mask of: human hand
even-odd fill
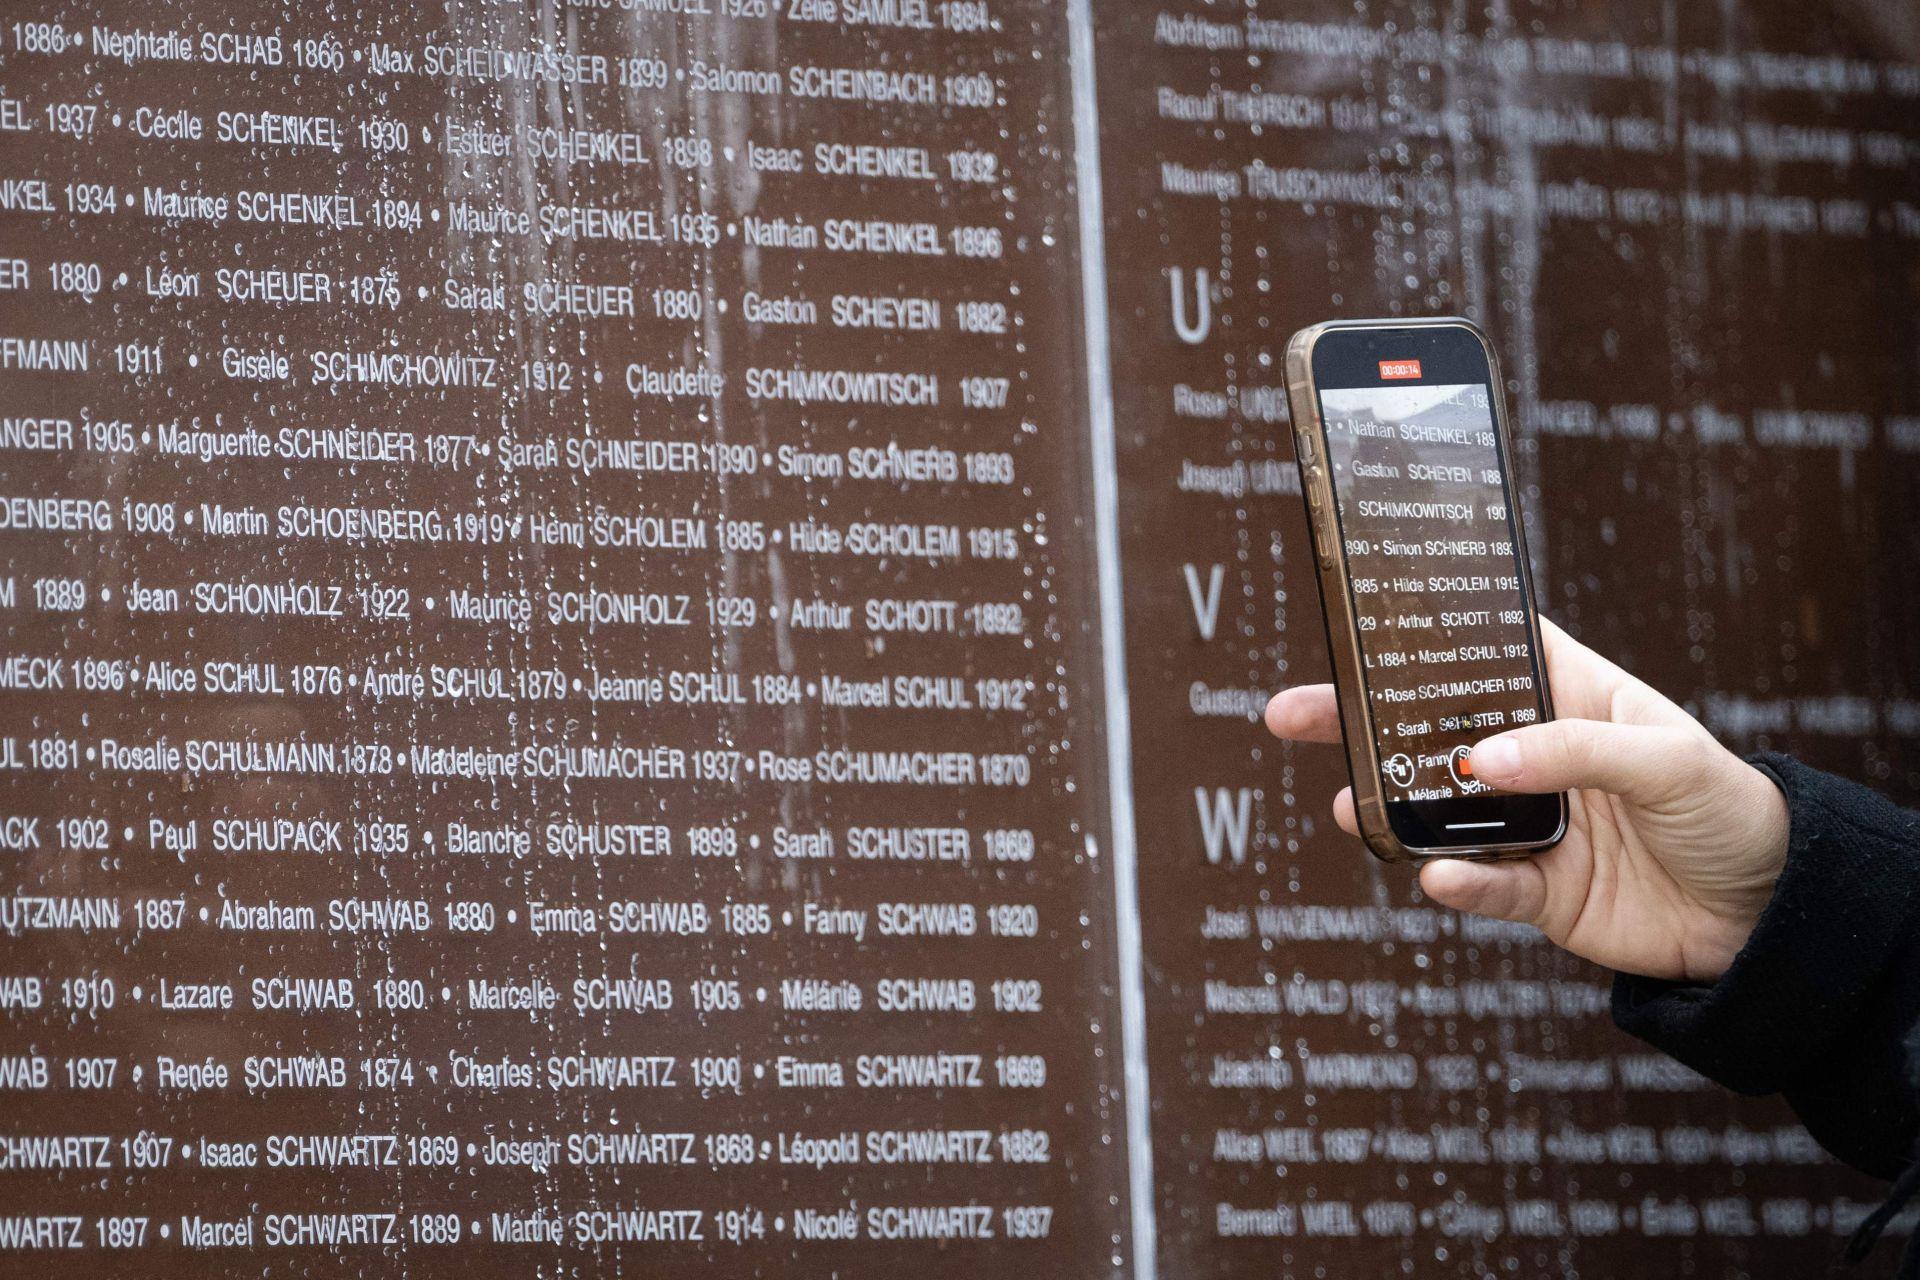
[[[1521,793],[1569,792],[1569,826],[1561,843],[1527,859],[1492,862],[1437,860],[1421,866],[1420,883],[1430,897],[1452,908],[1537,926],[1557,945],[1608,968],[1651,977],[1711,983],[1724,972],[1753,929],[1784,864],[1790,824],[1784,799],[1772,780],[1728,751],[1680,707],[1543,619],[1541,624],[1546,670],[1558,719],[1500,734],[1475,744],[1471,761],[1474,776],[1499,790]],[[1266,726],[1283,739],[1337,744],[1342,739],[1334,688],[1324,684],[1282,691],[1266,707]],[[1335,797],[1334,817],[1343,831],[1359,834],[1350,787]]]

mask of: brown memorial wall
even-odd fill
[[[1254,719],[1269,686],[1328,678],[1313,565],[1284,418],[1283,351],[1291,332],[1321,316],[1468,314],[1486,325],[1505,362],[1540,600],[1560,624],[1686,704],[1738,750],[1772,746],[1912,797],[1920,625],[1911,592],[1920,397],[1913,302],[1920,259],[1920,140],[1912,13],[1896,6],[1529,4],[1480,8],[1292,3],[1097,6],[1106,241],[1152,1114],[1153,1201],[1163,1275],[1425,1275],[1818,1275],[1878,1194],[1830,1165],[1782,1106],[1738,1101],[1611,1027],[1608,975],[1554,952],[1532,931],[1466,918],[1425,904],[1403,871],[1373,864],[1327,817],[1345,765],[1332,748],[1278,748]]]
[[[8,1141],[0,1268],[33,1270],[59,1258],[126,1274],[279,1274],[821,1274],[851,1267],[966,1276],[1000,1250],[1050,1274],[1111,1263],[1118,1241],[1112,931],[1094,633],[1079,494],[1087,463],[1069,192],[1056,180],[1069,120],[1065,67],[1023,51],[1058,40],[1045,5],[948,4],[938,18],[844,23],[828,5],[713,4],[304,8],[161,4],[47,11],[8,29],[8,243],[22,273],[6,297],[8,666]]]
[[[1046,1275],[1051,1276],[1814,1274],[1875,1200],[1775,1104],[1736,1101],[1610,1028],[1606,976],[1558,957],[1533,933],[1440,912],[1330,826],[1336,757],[1272,745],[1255,720],[1269,690],[1325,672],[1277,366],[1293,329],[1338,314],[1472,314],[1506,355],[1541,598],[1559,622],[1680,698],[1737,747],[1780,746],[1909,798],[1917,793],[1912,481],[1920,445],[1920,26],[1900,4],[1673,6],[1046,3],[1036,0],[613,0],[405,5],[99,0],[0,13],[0,1276]]]

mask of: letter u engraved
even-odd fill
[[[1211,330],[1211,283],[1208,269],[1194,268],[1194,318],[1189,319],[1187,311],[1187,291],[1184,284],[1185,268],[1173,267],[1168,269],[1172,318],[1176,334],[1189,345],[1197,345],[1205,340]]]

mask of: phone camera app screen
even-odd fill
[[[1322,389],[1321,397],[1332,479],[1347,560],[1386,801],[1445,800],[1491,790],[1471,774],[1470,745],[1493,733],[1540,720],[1544,710],[1535,678],[1516,549],[1488,389],[1479,383]],[[1394,362],[1382,362],[1382,378],[1397,376]]]

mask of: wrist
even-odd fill
[[[1765,766],[1743,761],[1735,765],[1741,776],[1734,792],[1738,804],[1722,873],[1704,903],[1711,917],[1687,952],[1686,967],[1690,981],[1717,982],[1745,946],[1771,900],[1786,863],[1791,831],[1791,818],[1784,788],[1775,774]]]
[[[1753,889],[1759,898],[1753,913],[1755,921],[1771,897],[1785,866],[1791,838],[1791,813],[1784,784],[1771,768],[1762,763],[1741,762],[1752,782],[1754,825],[1748,857],[1751,861]]]

